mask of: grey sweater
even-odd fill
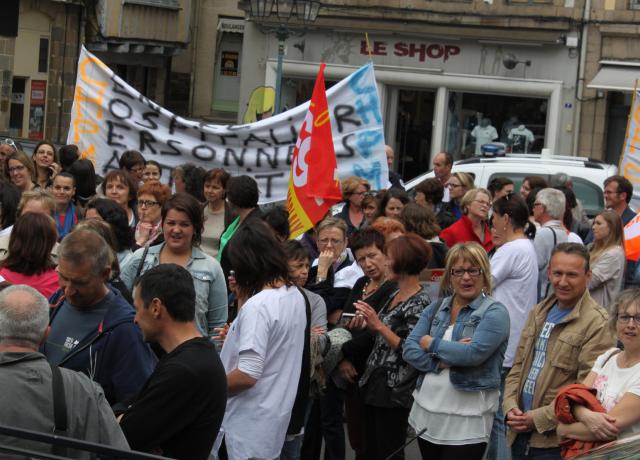
[[[592,274],[592,278],[589,284],[590,294],[595,301],[611,313],[611,306],[622,289],[624,278],[624,274],[626,263],[626,257],[623,248],[619,246],[613,246],[600,255],[600,257],[591,265]]]
[[[36,352],[13,353],[3,351],[0,355],[0,413],[0,424],[9,426],[52,434],[54,425],[51,369],[43,354]],[[102,444],[129,451],[128,444],[108,403],[100,386],[83,374],[66,369],[60,368],[65,392],[68,424],[67,436],[81,440]],[[0,444],[11,445],[47,453],[52,453],[51,445],[1,436]],[[91,458],[87,452],[68,450],[68,456],[72,458]]]
[[[539,289],[538,290],[538,300],[540,301],[548,296],[553,291],[549,284],[547,270],[553,248],[558,244],[563,243],[568,241],[568,236],[562,227],[560,220],[551,220],[542,225],[537,231],[533,242],[536,253],[539,273],[538,280]]]

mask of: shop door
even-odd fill
[[[606,163],[618,164],[620,160],[620,156],[623,148],[628,118],[631,107],[631,93],[627,94],[619,92],[609,92],[608,118],[607,135],[605,158]]]
[[[431,91],[424,91],[409,89],[399,89],[397,98],[395,144],[396,152],[395,168],[400,174],[405,182],[430,169],[431,142],[435,100],[436,93]]]

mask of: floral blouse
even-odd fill
[[[373,400],[392,400],[381,404],[386,407],[390,404],[394,406],[410,406],[412,393],[418,373],[415,369],[404,361],[402,357],[402,345],[413,329],[420,318],[422,311],[432,302],[424,287],[420,291],[408,299],[396,305],[393,309],[389,310],[390,303],[398,291],[391,295],[388,301],[379,312],[379,316],[382,322],[401,338],[400,346],[396,350],[392,349],[383,337],[379,333],[376,337],[373,349],[367,360],[366,369],[358,384],[362,387],[369,386],[369,393],[377,393],[365,398],[365,402]],[[391,391],[390,395],[381,395],[387,391]],[[382,381],[374,382],[381,377]]]

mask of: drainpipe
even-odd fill
[[[64,42],[65,46],[63,47],[62,64],[60,80],[60,85],[58,107],[58,116],[57,143],[62,144],[63,142],[61,138],[62,130],[62,122],[64,113],[64,101],[63,101],[65,81],[65,69],[67,45],[67,31],[69,28],[69,4],[65,2],[65,21]],[[63,144],[67,144],[65,139]]]
[[[582,102],[584,95],[584,84],[585,68],[589,27],[591,3],[591,0],[585,0],[585,5],[583,13],[583,19],[581,35],[581,44],[578,75],[576,104],[574,118],[573,148],[572,151],[573,156],[578,156],[581,121]]]
[[[189,111],[188,116],[193,118],[195,86],[196,65],[198,34],[199,12],[200,0],[194,0],[193,4],[194,6],[194,10],[192,14],[192,17],[194,21],[192,45],[192,62],[191,60],[192,71],[190,76],[190,80]]]

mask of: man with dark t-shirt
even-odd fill
[[[161,264],[144,273],[136,283],[134,293],[135,321],[142,331],[145,341],[157,343],[167,353],[161,359],[135,401],[126,411],[120,421],[122,429],[132,449],[150,452],[173,458],[186,459],[206,459],[209,455],[224,417],[227,397],[227,385],[225,372],[214,345],[208,338],[202,336],[195,323],[195,292],[191,276],[187,270],[175,264]]]

